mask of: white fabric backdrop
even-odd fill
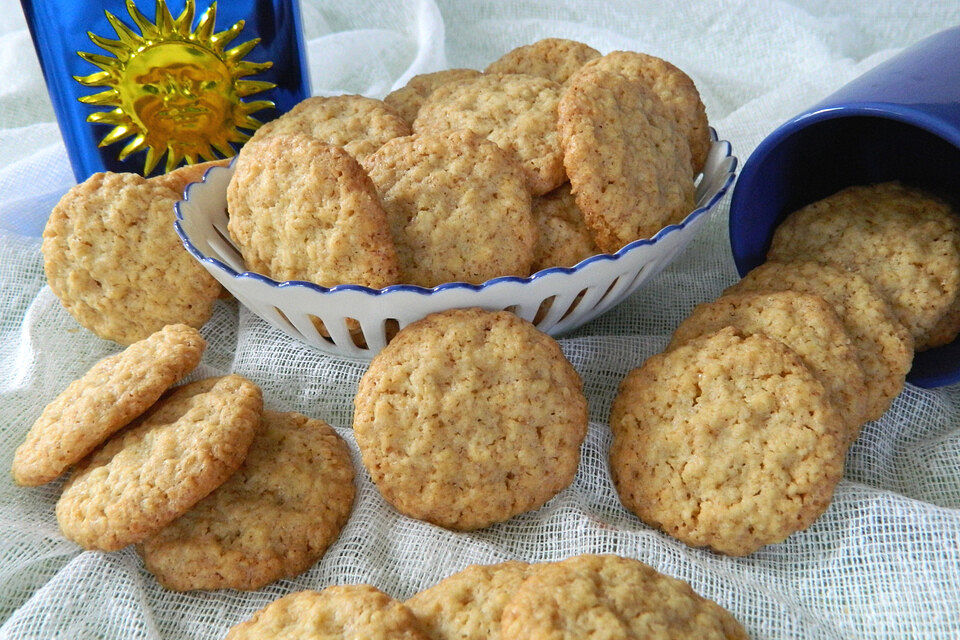
[[[740,560],[688,548],[646,527],[619,505],[607,472],[608,409],[621,376],[665,345],[667,336],[695,303],[712,298],[736,278],[725,237],[725,205],[701,237],[676,264],[621,306],[560,342],[585,380],[592,422],[575,484],[541,510],[476,533],[457,534],[403,518],[386,506],[361,469],[357,507],[345,531],[323,560],[303,576],[255,592],[169,593],[158,587],[131,549],[111,554],[84,552],[60,536],[52,513],[60,485],[22,490],[0,471],[0,638],[220,638],[230,626],[275,598],[295,590],[364,580],[402,599],[469,564],[509,559],[550,560],[582,552],[614,552],[642,559],[730,609],[756,638],[958,638],[960,625],[960,386],[930,392],[909,386],[882,420],[868,425],[850,453],[846,475],[828,512],[809,530]],[[412,75],[449,66],[482,67],[508,49],[547,36],[575,37],[605,51],[624,47],[669,58],[693,76],[702,93],[712,123],[743,160],[773,126],[919,38],[960,21],[957,3],[882,1],[663,2],[554,0],[548,3],[304,1],[303,9],[314,92],[382,95]],[[3,0],[0,4],[0,468],[9,469],[13,450],[44,405],[71,380],[117,347],[78,327],[45,286],[37,238],[48,210],[73,181],[18,2]],[[299,411],[328,420],[355,447],[350,432],[353,394],[363,366],[327,357],[294,343],[235,304],[221,302],[204,333],[211,343],[196,377],[236,371],[261,384],[269,408]]]

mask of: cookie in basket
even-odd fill
[[[265,411],[258,431],[240,468],[223,484],[177,519],[141,544],[139,550],[146,566],[164,587],[175,590],[256,589],[282,578],[295,576],[312,566],[338,536],[349,516],[354,501],[353,468],[348,449],[336,432],[324,422],[300,414]]]
[[[450,82],[466,80],[480,76],[481,72],[473,69],[458,68],[417,75],[410,79],[405,86],[388,94],[384,99],[385,103],[392,108],[408,123],[412,125],[424,101],[439,87]]]
[[[595,49],[579,41],[557,38],[546,38],[532,44],[515,48],[488,66],[484,72],[489,74],[496,73],[526,74],[547,78],[560,84],[564,83],[580,68],[589,61],[599,57],[600,53]]]
[[[52,211],[43,233],[44,267],[48,283],[65,308],[79,323],[99,336],[126,345],[142,340],[169,324],[182,323],[199,328],[209,319],[221,286],[184,248],[174,229],[174,205],[182,193],[159,181],[147,180],[135,174],[97,173],[67,192]]]
[[[569,183],[546,195],[534,198],[532,206],[533,216],[538,228],[538,238],[532,272],[552,267],[571,267],[588,257],[602,253],[596,245],[571,192]]]
[[[188,510],[227,479],[241,464],[259,425],[262,403],[260,388],[237,374],[190,383],[173,390],[128,429],[120,432],[78,466],[66,484],[56,507],[57,520],[64,535],[86,549],[113,551],[151,536]]]
[[[690,149],[684,137],[659,97],[643,83],[609,71],[595,69],[588,72],[579,72],[565,88],[559,103],[559,131],[563,152],[563,161],[576,201],[598,246],[606,252],[615,252],[633,240],[651,237],[666,225],[682,221],[694,208],[694,187],[690,169]]]
[[[438,134],[423,133],[391,140],[362,164],[376,187],[387,215],[405,283],[431,287],[447,282],[463,281],[477,284],[498,276],[527,276],[533,261],[537,232],[531,213],[531,204],[522,173],[513,158],[492,142],[468,130],[459,130]]]
[[[534,195],[544,194],[561,185],[565,180],[562,156],[557,134],[557,105],[560,93],[560,85],[548,79],[524,74],[489,74],[466,80],[447,83],[435,90],[422,105],[413,126],[414,132],[440,134],[457,129],[468,129],[489,139],[517,158],[526,178],[528,187]]]
[[[311,591],[296,592],[279,599],[259,611],[249,620],[232,627],[223,640],[259,640],[265,638],[284,638],[305,640],[428,640],[413,614],[402,604],[370,585],[359,584],[328,587],[321,592]]]
[[[404,328],[374,359],[361,381],[355,398],[354,431],[364,464],[383,497],[405,515],[457,530],[474,530],[539,507],[572,482],[578,466],[580,447],[587,430],[587,407],[579,377],[553,339],[511,313],[462,308],[433,314]]]
[[[860,274],[873,284],[892,306],[899,319],[909,329],[915,340],[917,351],[942,345],[954,340],[960,331],[960,218],[947,203],[920,190],[894,182],[849,187],[790,214],[776,229],[768,255],[771,260],[810,260],[835,263]]]
[[[748,634],[732,615],[715,603],[696,594],[686,582],[669,577],[636,560],[612,555],[588,555],[570,557],[560,562],[536,566],[504,610],[501,637],[512,640],[607,638],[637,640],[687,638],[702,640],[748,640]]]
[[[730,326],[713,334],[689,342],[669,352],[653,356],[626,376],[611,409],[610,424],[614,436],[610,454],[610,466],[616,490],[625,506],[645,522],[694,547],[706,546],[729,555],[745,555],[808,527],[829,505],[834,489],[842,474],[849,433],[822,385],[796,353],[778,341],[759,333],[742,337]]]
[[[196,367],[207,344],[195,328],[182,324],[167,326],[148,337],[131,345],[122,352],[99,361],[84,376],[73,382],[45,407],[14,455],[12,474],[17,484],[29,486],[39,485],[55,479],[113,434],[149,408],[167,389]]]

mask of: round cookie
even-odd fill
[[[564,83],[580,68],[589,61],[599,57],[600,53],[595,49],[578,41],[556,38],[546,38],[532,44],[513,49],[487,67],[485,73],[498,73],[525,74],[547,78],[560,84]]]
[[[695,84],[684,72],[669,62],[647,54],[628,51],[616,51],[584,64],[582,71],[597,69],[614,72],[642,82],[660,98],[682,134],[686,137],[690,148],[693,173],[698,174],[702,170],[711,146],[710,131],[705,109]]]
[[[960,220],[948,204],[922,191],[893,182],[849,187],[790,214],[776,229],[768,255],[768,259],[781,261],[802,260],[835,263],[858,273],[872,283],[891,305],[898,318],[913,335],[917,351],[952,342],[960,329]]]
[[[807,528],[827,507],[842,472],[849,434],[825,390],[796,353],[778,341],[759,333],[741,338],[731,326],[712,334],[651,358],[625,378],[611,410],[610,423],[614,438],[610,453],[610,466],[615,486],[624,505],[640,519],[691,546],[706,546],[729,555],[746,555],[767,544],[780,542],[793,532]]]
[[[392,108],[408,123],[412,125],[416,118],[422,104],[437,88],[447,83],[471,79],[480,76],[482,72],[472,69],[458,68],[417,75],[410,79],[405,86],[388,94],[384,99],[385,103]]]
[[[698,305],[676,330],[669,345],[668,350],[694,339],[714,332],[730,325],[743,334],[761,333],[781,342],[798,354],[806,365],[823,384],[831,400],[849,429],[849,444],[858,436],[861,425],[867,420],[866,379],[857,352],[833,308],[821,296],[791,291],[783,291],[772,293],[747,293],[723,296],[715,301]]]
[[[221,289],[220,285],[184,248],[173,227],[173,204],[181,198],[180,193],[162,183],[149,181],[135,174],[97,173],[67,192],[52,211],[43,233],[44,268],[49,285],[66,309],[79,323],[99,336],[126,345],[145,338],[169,324],[182,323],[199,328],[208,320]]]
[[[322,592],[310,591],[296,592],[279,599],[259,611],[249,620],[232,627],[223,640],[257,640],[269,638],[288,640],[428,640],[412,613],[403,605],[372,586],[362,584],[326,587]]]
[[[417,618],[431,640],[499,640],[501,618],[504,609],[533,567],[527,563],[511,561],[492,565],[472,565],[408,599],[405,603]]]
[[[28,486],[40,485],[59,477],[67,468],[79,461],[110,436],[145,411],[171,386],[196,367],[207,344],[197,330],[185,324],[167,326],[148,337],[131,345],[121,353],[102,359],[80,378],[72,383],[45,407],[14,455],[12,474],[18,484]]]
[[[557,134],[557,107],[561,86],[548,79],[522,74],[490,74],[463,81],[448,83],[436,89],[422,105],[413,126],[414,132],[439,134],[456,129],[467,129],[488,138],[516,158],[524,172],[528,187],[534,195],[542,195],[561,185],[565,180],[562,155]]]
[[[147,568],[165,588],[176,590],[213,589],[256,589],[282,578],[295,576],[312,566],[338,536],[350,515],[355,493],[353,482],[354,473],[347,446],[326,422],[299,414],[265,411],[258,431],[240,468],[223,484],[179,518],[142,543],[139,550]]]
[[[243,255],[246,268],[278,280],[305,280],[324,286],[356,284],[379,288],[400,282],[400,269],[385,213],[373,184],[358,163],[345,151],[307,136],[278,134],[261,140],[248,142],[239,158],[228,188],[229,232]]]
[[[531,213],[530,197],[521,172],[511,157],[492,142],[466,129],[439,134],[420,134],[391,140],[365,161],[364,167],[376,187],[387,215],[405,283],[431,287],[448,282],[462,281],[477,284],[498,276],[527,276],[533,261],[537,232]]]
[[[862,276],[835,266],[809,262],[769,262],[759,266],[723,293],[730,295],[751,292],[772,292],[788,290],[818,295],[831,304],[857,351],[859,362],[866,378],[866,418],[874,421],[884,414],[893,400],[903,389],[905,377],[911,366],[913,357],[913,339],[904,326],[898,321],[887,303]]]
[[[508,312],[489,312],[478,309],[459,309],[433,314],[404,328],[373,360],[360,382],[355,400],[354,431],[365,465],[382,496],[403,514],[451,529],[468,530],[481,528],[539,507],[572,482],[578,467],[580,448],[587,426],[587,407],[579,377],[554,340],[529,323]]]
[[[513,640],[579,640],[583,638],[615,638],[619,640],[672,640],[680,638],[703,640],[749,640],[746,632],[734,617],[715,603],[696,594],[687,583],[662,574],[638,560],[611,555],[580,555],[557,563],[537,566],[504,610],[501,637]]]
[[[128,429],[118,434],[76,467],[56,506],[57,521],[64,535],[86,549],[113,551],[149,537],[180,516],[226,480],[241,464],[259,425],[262,402],[260,388],[237,374],[190,383],[173,390]]]
[[[659,98],[643,83],[618,74],[597,69],[578,73],[565,88],[560,101],[558,126],[563,152],[563,161],[576,201],[597,244],[605,252],[612,253],[636,239],[651,237],[666,225],[682,221],[694,208],[694,187],[690,172],[690,153],[689,146]]]
[[[341,147],[360,162],[389,140],[396,137],[409,135],[411,131],[409,125],[398,113],[381,101],[358,95],[342,95],[331,97],[312,97],[302,101],[285,114],[261,126],[252,136],[251,141],[262,140],[278,135],[303,134],[333,146]],[[249,142],[241,149],[240,156],[253,152],[255,148],[248,151]]]
[[[588,257],[601,253],[584,222],[568,184],[548,194],[534,199],[532,208],[533,216],[538,228],[538,240],[536,245],[533,272],[552,267],[571,267]]]

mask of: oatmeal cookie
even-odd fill
[[[533,216],[539,230],[532,272],[552,267],[571,267],[588,257],[602,253],[596,245],[571,192],[569,185],[565,185],[550,193],[534,199],[532,208]]]
[[[417,75],[410,79],[404,87],[390,93],[384,98],[384,102],[391,107],[408,123],[412,125],[424,101],[439,87],[450,82],[468,80],[480,76],[482,72],[472,69],[458,68]]]
[[[532,44],[515,48],[488,66],[484,73],[500,73],[525,74],[547,78],[560,84],[564,83],[579,69],[586,63],[601,56],[597,50],[583,43],[572,40],[556,38],[546,38]]]

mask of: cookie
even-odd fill
[[[303,280],[326,286],[354,283],[378,289],[400,281],[400,271],[386,216],[373,184],[358,163],[345,151],[307,136],[279,134],[246,143],[228,187],[229,232],[242,254],[246,268],[280,281]]]
[[[578,466],[580,447],[587,428],[587,407],[579,377],[554,340],[512,313],[464,309],[435,313],[402,329],[395,338],[374,358],[360,382],[355,400],[354,431],[364,464],[383,497],[401,513],[451,529],[468,530],[481,528],[539,507],[572,482]]]
[[[532,44],[515,48],[488,66],[484,72],[489,74],[498,73],[525,74],[547,78],[560,84],[564,83],[587,62],[601,56],[597,50],[583,43],[571,40],[556,38],[546,38]]]
[[[641,520],[694,547],[706,546],[729,555],[746,555],[767,544],[779,542],[795,531],[807,528],[827,507],[842,473],[849,432],[823,386],[794,351],[778,341],[759,333],[741,338],[731,326],[649,359],[626,377],[613,404],[609,423],[614,436],[609,461],[615,486],[623,504]]]
[[[704,640],[749,640],[746,632],[734,617],[715,603],[696,594],[688,583],[667,576],[636,560],[610,555],[581,555],[556,563],[537,566],[504,610],[501,637],[513,640],[579,640],[583,638],[615,638],[619,640],[671,640],[681,638]]]
[[[533,272],[552,267],[571,267],[588,257],[602,253],[596,245],[571,192],[569,185],[564,185],[551,193],[534,199],[532,208],[534,220],[538,229],[538,240],[536,245]]]
[[[102,359],[83,376],[73,382],[45,408],[13,455],[12,474],[18,484],[26,486],[40,485],[59,477],[67,468],[79,461],[110,436],[145,411],[171,386],[197,366],[207,343],[194,328],[181,324],[167,326],[147,338],[135,343],[119,354]]]
[[[530,572],[532,566],[526,563],[512,561],[493,565],[472,565],[408,599],[405,603],[417,618],[431,640],[500,640],[500,624],[503,610]]]
[[[492,74],[461,81],[450,82],[436,89],[423,103],[413,125],[414,132],[440,134],[456,129],[467,129],[488,138],[517,159],[524,173],[528,187],[534,195],[542,195],[561,185],[565,180],[562,156],[557,134],[557,107],[561,86],[548,79],[522,74]]]
[[[492,142],[470,131],[463,130],[437,134],[420,134],[391,140],[365,161],[364,166],[377,189],[387,215],[405,283],[431,287],[447,282],[463,281],[477,284],[498,276],[527,276],[533,261],[537,232],[531,213],[531,204],[522,173],[512,158]]]
[[[858,359],[866,379],[866,416],[869,421],[881,417],[903,388],[905,377],[911,366],[913,357],[913,339],[904,326],[899,322],[886,302],[862,276],[838,267],[812,262],[768,262],[751,271],[738,283],[728,288],[724,294],[755,292],[771,292],[789,290],[818,295],[831,304],[857,351]]]
[[[449,82],[472,79],[481,75],[479,71],[472,69],[457,68],[417,75],[410,79],[404,87],[388,94],[384,99],[384,103],[395,110],[411,126],[415,120],[421,106],[428,96],[439,87]]]
[[[647,54],[628,51],[616,51],[585,63],[582,70],[586,72],[596,69],[614,72],[642,82],[660,98],[678,128],[688,141],[694,174],[701,173],[711,146],[711,136],[705,109],[695,84],[684,72],[669,62]]]
[[[321,557],[346,523],[354,500],[353,469],[348,449],[333,429],[324,422],[300,414],[265,411],[260,428],[242,465],[226,482],[172,523],[142,543],[139,550],[147,568],[165,588],[176,590],[211,589],[256,589],[282,578],[294,576],[308,569]]]
[[[688,144],[657,95],[643,83],[612,72],[594,70],[580,73],[566,86],[560,101],[558,126],[563,152],[563,161],[576,201],[597,244],[604,251],[610,253],[637,239],[651,237],[666,225],[682,221],[694,208],[694,187],[690,172],[690,152]]]
[[[322,591],[301,591],[283,597],[257,612],[251,619],[235,626],[227,634],[224,640],[257,640],[269,638],[296,640],[428,640],[411,612],[403,605],[372,586],[360,584],[328,587]]]
[[[723,296],[715,301],[698,305],[676,330],[667,349],[669,350],[696,338],[713,333],[723,327],[732,326],[744,335],[761,333],[781,342],[798,354],[804,363],[823,384],[830,398],[848,426],[851,442],[855,439],[861,426],[867,419],[866,378],[860,365],[857,351],[832,307],[821,296],[791,291],[783,291],[772,293],[747,293]]]
[[[838,264],[865,277],[887,301],[914,338],[917,351],[950,343],[960,330],[960,219],[948,204],[920,190],[894,182],[850,187],[790,214],[776,229],[768,255],[769,260],[811,260]]]
[[[48,284],[66,309],[81,325],[103,338],[127,345],[146,338],[166,325],[180,323],[199,328],[208,320],[221,289],[220,285],[185,249],[173,226],[173,205],[182,195],[162,183],[149,181],[135,174],[97,173],[70,190],[52,210],[44,231],[42,249]]]
[[[180,516],[226,480],[241,464],[259,425],[262,402],[260,388],[237,374],[190,383],[173,390],[128,429],[118,434],[76,467],[56,506],[57,521],[64,535],[86,549],[113,551],[149,537]]]
[[[276,135],[300,134],[310,136],[321,142],[343,148],[359,162],[392,138],[409,135],[411,131],[409,125],[398,113],[381,101],[358,95],[342,95],[333,97],[311,97],[299,103],[284,115],[263,125],[252,136],[251,141],[265,140]],[[249,142],[240,150],[241,157],[256,150],[256,146],[248,152]]]
[[[161,184],[174,190],[179,194],[183,194],[187,186],[191,183],[201,181],[208,170],[214,167],[227,167],[233,158],[227,158],[184,166],[162,175],[148,179],[152,182]]]

